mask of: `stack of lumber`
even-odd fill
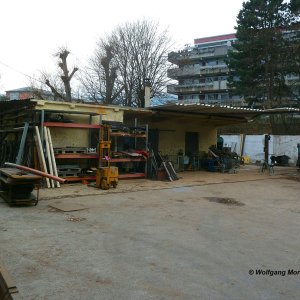
[[[58,173],[54,153],[51,134],[49,128],[45,127],[43,127],[44,140],[44,148],[41,139],[39,130],[37,126],[35,128],[35,141],[38,157],[38,159],[41,171],[42,171],[51,175],[58,176]],[[51,180],[53,179],[46,178],[46,184],[48,188],[51,188],[60,187],[60,183],[57,181]]]

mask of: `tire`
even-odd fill
[[[115,180],[112,184],[113,188],[116,188],[118,184]]]
[[[102,179],[100,185],[101,189],[106,190],[110,189],[109,188],[109,186],[106,179]]]

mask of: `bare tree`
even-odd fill
[[[68,102],[72,102],[72,98],[71,81],[74,75],[78,70],[79,69],[75,66],[70,74],[69,71],[67,63],[67,58],[70,53],[70,51],[66,48],[62,48],[55,54],[59,59],[58,65],[62,72],[61,76],[60,74],[60,79],[62,80],[64,88],[64,93],[61,93],[53,83],[54,82],[50,82],[50,78],[46,77],[45,82],[45,84],[49,87],[56,98],[60,98]],[[44,75],[47,76],[45,73]]]
[[[28,85],[30,88],[32,92],[33,97],[37,99],[46,100],[53,100],[55,101],[60,100],[64,101],[63,93],[64,95],[64,88],[61,80],[58,74],[52,73],[45,71],[41,71],[40,70],[39,75],[33,75],[28,78]],[[48,87],[45,82],[47,81],[48,79],[55,90],[55,93],[48,91]]]
[[[168,82],[167,73],[168,66],[167,55],[171,47],[171,41],[169,36],[167,30],[160,32],[158,23],[151,21],[143,20],[131,23],[126,23],[118,27],[110,34],[106,38],[99,41],[94,55],[90,62],[89,67],[85,71],[82,82],[91,97],[96,97],[101,98],[103,103],[118,103],[128,106],[144,106],[144,84],[147,79],[151,85],[151,96],[159,95],[165,88]]]
[[[116,67],[112,46],[104,39],[100,39],[97,44],[94,56],[90,59],[88,67],[79,73],[81,73],[80,80],[90,99],[96,102],[100,102],[106,104],[116,104],[120,103],[121,94],[124,88],[119,79],[117,65]]]
[[[171,47],[171,41],[167,30],[160,32],[158,23],[153,21],[144,20],[131,23],[127,23],[117,28],[112,34],[112,42],[116,56],[117,64],[120,71],[125,88],[125,105],[132,106],[144,106],[144,84],[145,80],[149,80],[151,85],[151,96],[160,94],[165,88],[168,81],[167,74],[168,64],[167,59],[167,55]]]

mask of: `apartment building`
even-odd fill
[[[168,85],[167,90],[168,93],[178,95],[178,101],[185,103],[197,103],[218,104],[238,106],[245,106],[247,105],[242,96],[231,95],[227,82],[229,70],[226,64],[226,59],[228,51],[231,47],[232,43],[237,39],[234,33],[222,35],[195,39],[194,45],[177,52],[172,52],[168,54],[168,61],[177,66],[168,70],[168,77],[177,81],[177,84]],[[285,79],[287,84],[291,90],[291,95],[283,100],[284,105],[296,106],[299,105],[300,95],[300,82],[298,74],[288,74]],[[298,37],[298,31],[283,32],[287,39]]]
[[[236,105],[247,105],[240,96],[231,96],[227,83],[228,74],[229,70],[226,64],[225,59],[233,41],[236,40],[235,33],[217,36],[194,39],[194,45],[177,52],[172,52],[168,54],[168,60],[177,66],[168,70],[168,76],[173,79],[178,81],[178,84],[169,85],[167,88],[168,93],[174,94],[178,95],[178,100],[185,103],[204,103],[213,104]]]

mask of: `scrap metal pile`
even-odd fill
[[[242,160],[241,160],[240,156],[237,155],[237,153],[233,152],[228,148],[225,148],[219,149],[214,145],[209,148],[207,156],[203,161],[203,164],[207,171],[219,171],[223,173],[226,172],[232,173],[236,173],[238,168],[239,168]]]

